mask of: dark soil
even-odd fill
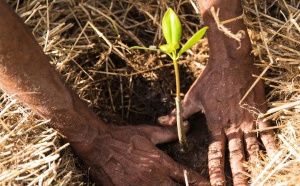
[[[175,108],[174,94],[175,90],[175,80],[172,66],[152,72],[158,77],[156,79],[148,78],[141,75],[136,76],[131,79],[134,85],[132,90],[128,87],[123,86],[123,94],[131,96],[123,96],[119,93],[114,97],[115,113],[111,108],[104,112],[97,109],[94,111],[98,111],[100,118],[105,118],[106,122],[115,125],[138,125],[142,124],[157,125],[156,121],[157,117],[167,114]],[[205,115],[198,113],[188,119],[191,126],[187,136],[189,148],[186,152],[182,152],[177,141],[170,143],[157,145],[158,147],[179,163],[196,170],[204,177],[209,178],[207,157],[209,140],[208,136],[208,132],[206,124]],[[190,64],[180,65],[181,79],[181,87],[182,93],[186,93],[196,78],[194,74],[200,74],[199,70]],[[228,160],[225,163],[225,169],[228,185],[232,185],[230,168]],[[120,80],[116,78],[111,78],[111,85],[115,85],[119,90]],[[123,85],[126,85],[130,79],[125,77],[122,80]],[[129,99],[131,103],[129,109],[128,105]],[[123,106],[120,105],[123,98]]]
[[[167,144],[160,145],[159,147],[164,151],[176,161],[189,167],[194,169],[200,173],[205,177],[208,178],[207,158],[208,146],[208,132],[206,126],[205,119],[204,115],[198,114],[194,115],[189,121],[191,127],[187,137],[189,148],[185,153],[180,150],[179,143],[175,142]]]
[[[172,93],[175,89],[174,74],[173,74],[172,66],[167,68],[161,69],[154,72],[157,76],[156,80],[147,79],[140,75],[132,78],[134,86],[133,93],[129,94],[131,98],[124,96],[121,98],[120,92],[115,98],[114,106],[115,104],[116,113],[111,108],[104,112],[94,108],[96,112],[98,111],[100,117],[105,119],[106,122],[115,125],[138,125],[142,124],[157,125],[156,121],[157,117],[167,114],[175,107],[174,99]],[[199,113],[188,119],[191,126],[187,137],[189,148],[186,152],[181,152],[178,141],[170,143],[157,145],[159,148],[165,152],[176,161],[199,172],[202,176],[209,178],[207,162],[208,142],[209,144],[208,133],[205,117],[203,114]],[[182,92],[186,93],[188,89],[196,78],[191,71],[196,70],[190,67],[192,66],[185,66],[181,65],[181,70]],[[120,86],[119,79],[113,78],[111,84],[112,85]],[[227,161],[226,166],[226,173],[230,181],[230,172],[229,164]],[[126,85],[130,79],[124,77],[121,82]],[[131,102],[130,108],[124,106],[128,104],[129,98]],[[123,87],[125,92],[130,91],[128,87]],[[121,105],[121,99],[123,99],[123,108]],[[231,185],[229,181],[227,185]]]

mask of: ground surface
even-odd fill
[[[127,47],[135,45],[148,46],[152,45],[157,46],[164,43],[159,25],[163,14],[168,6],[177,11],[183,24],[183,41],[190,37],[197,30],[203,26],[191,1],[142,1],[132,0],[104,1],[88,0],[84,2],[78,1],[48,1],[36,0],[30,1],[25,0],[8,2],[32,29],[35,36],[52,63],[70,85],[98,116],[106,122],[114,125],[143,124],[155,125],[155,121],[158,116],[169,113],[174,107],[175,82],[172,63],[168,57],[160,53],[140,51],[130,51]],[[260,165],[248,169],[258,173],[251,178],[254,185],[273,185],[277,184],[294,185],[299,182],[299,150],[300,143],[299,136],[300,132],[299,121],[299,87],[300,31],[299,24],[300,20],[299,1],[255,1],[249,0],[244,2],[245,15],[244,20],[248,26],[253,45],[253,51],[256,57],[256,63],[261,69],[267,71],[263,75],[269,92],[268,99],[270,110],[265,115],[267,119],[277,126],[279,134],[280,154],[275,157],[282,163],[277,166],[262,153]],[[66,185],[70,184],[81,185],[91,184],[76,162],[67,145],[54,130],[49,128],[45,122],[36,116],[26,107],[4,93],[1,97],[2,102],[0,116],[0,182],[4,184],[25,185]],[[175,160],[190,166],[207,176],[207,136],[205,130],[205,118],[199,114],[189,119],[193,126],[188,136],[189,141],[195,151],[191,150],[186,154],[179,153],[176,142],[160,147],[172,156]],[[209,54],[206,38],[196,45],[181,59],[180,66],[182,88],[182,96],[205,67]]]

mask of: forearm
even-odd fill
[[[225,58],[238,58],[242,59],[246,58],[246,60],[242,61],[241,60],[241,64],[245,64],[253,62],[251,54],[251,43],[249,37],[247,33],[247,29],[244,23],[242,18],[239,18],[243,13],[242,5],[240,0],[225,1],[223,0],[198,0],[199,5],[201,14],[205,24],[209,27],[207,34],[209,45],[211,56],[212,58],[216,58],[212,61],[221,61]],[[232,19],[238,18],[226,24],[224,26],[229,29],[229,31],[235,34],[240,31],[243,31],[244,35],[241,37],[241,41],[239,42],[236,40],[225,35],[223,31],[219,30],[211,11],[212,7],[214,7],[215,11],[219,10],[219,14],[218,16],[221,22]]]
[[[43,118],[51,120],[51,124],[62,133],[71,141],[78,141],[83,140],[77,135],[87,133],[91,130],[105,130],[105,125],[101,122],[96,117],[70,88],[65,85],[65,83],[51,65],[38,44],[30,32],[15,13],[0,0],[0,86],[6,91],[14,95],[24,102]],[[92,124],[99,123],[95,126]]]

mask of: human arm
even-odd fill
[[[134,127],[130,126],[124,127],[110,127],[103,122],[89,110],[85,103],[69,88],[50,64],[48,60],[30,32],[13,11],[0,0],[0,85],[3,89],[24,102],[43,118],[51,120],[50,125],[61,132],[70,143],[74,151],[80,158],[94,180],[105,185],[158,185],[161,183],[168,183],[173,186],[177,182],[183,182],[183,171],[184,167],[176,163],[161,151],[155,147],[155,144],[168,141],[172,139],[176,136],[173,128],[165,128],[145,126]],[[197,185],[206,181],[194,171],[188,169],[190,181]]]
[[[240,106],[239,103],[247,91],[251,86],[255,80],[252,74],[258,74],[258,70],[254,65],[253,55],[251,53],[251,43],[245,26],[242,19],[237,19],[225,25],[234,34],[242,30],[244,34],[240,42],[229,37],[219,30],[211,12],[212,6],[217,11],[219,7],[219,15],[220,21],[229,20],[241,16],[243,12],[240,0],[230,0],[228,1],[216,0],[209,1],[205,0],[198,0],[202,17],[204,21],[205,25],[209,27],[207,34],[210,51],[210,58],[207,66],[203,72],[194,83],[186,94],[182,104],[182,113],[184,118],[187,118],[196,112],[201,111],[205,113],[210,134],[210,141],[208,159],[209,172],[212,185],[221,185],[225,184],[224,166],[224,161],[226,146],[228,147],[233,180],[235,185],[246,185],[247,181],[246,176],[241,172],[245,171],[242,163],[247,159],[254,163],[258,157],[259,146],[257,133],[251,131],[257,128],[262,129],[266,128],[268,124],[260,120],[256,120],[257,116],[251,109],[258,109],[254,111],[266,112],[265,96],[263,82],[259,81],[246,97]],[[259,133],[259,136],[267,150],[269,157],[273,156],[277,150],[275,143],[274,131],[267,130]],[[174,110],[170,115],[159,118],[159,122],[164,125],[174,125],[176,116]]]

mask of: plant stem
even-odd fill
[[[179,71],[178,64],[176,59],[173,59],[174,68],[175,72],[176,86],[176,99],[175,97],[176,105],[176,111],[177,125],[178,135],[180,146],[182,151],[186,151],[188,147],[187,141],[186,139],[186,135],[183,128],[183,119],[181,114],[182,106],[181,108],[180,93],[180,76]]]

